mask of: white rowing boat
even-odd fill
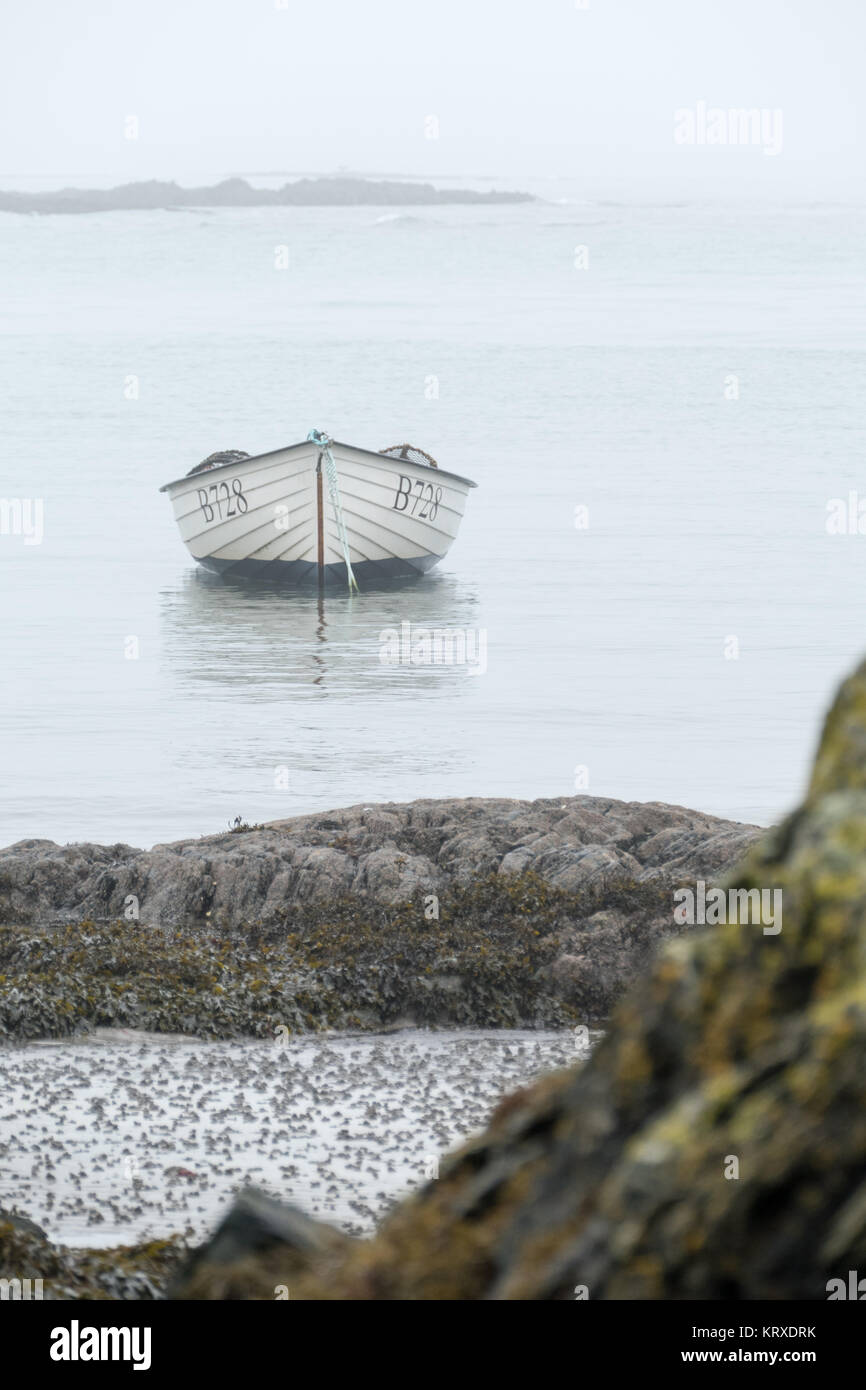
[[[191,555],[204,567],[218,572],[298,583],[355,585],[355,580],[413,577],[430,570],[448,551],[457,533],[469,490],[477,485],[469,479],[441,469],[424,452],[406,444],[377,452],[338,442],[313,430],[304,442],[251,457],[235,450],[211,456],[189,474],[160,488],[171,500],[181,536]]]

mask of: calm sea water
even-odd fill
[[[666,800],[765,823],[798,797],[832,686],[866,648],[866,536],[827,534],[827,502],[866,488],[863,388],[866,365],[866,210],[860,207],[633,206],[571,202],[488,208],[243,210],[0,219],[1,497],[43,500],[43,543],[1,534],[2,646],[0,843],[31,836],[148,843],[218,830],[238,814],[251,822],[356,802],[454,795],[561,796],[578,789],[615,797]],[[373,449],[409,440],[478,482],[455,547],[438,571],[410,588],[317,599],[207,579],[186,555],[160,486],[220,447],[257,452],[301,439],[312,425]],[[486,633],[488,669],[385,665],[380,660],[380,632],[403,622]],[[275,247],[288,246],[289,269],[275,269]]]

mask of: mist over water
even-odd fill
[[[27,837],[147,844],[220,830],[237,815],[252,822],[353,803],[458,795],[560,797],[581,789],[597,795],[681,803],[743,820],[769,822],[797,798],[831,687],[865,646],[864,536],[827,534],[827,504],[864,484],[865,209],[839,206],[590,203],[571,185],[544,183],[545,203],[512,207],[269,209],[0,218],[6,288],[0,326],[4,419],[1,495],[43,501],[44,540],[2,534],[2,844]],[[217,580],[198,571],[184,549],[160,487],[218,448],[260,451],[302,439],[311,426],[372,449],[408,440],[477,482],[455,547],[435,572],[412,586],[324,598]],[[384,665],[380,634],[402,623],[486,633],[487,667]],[[275,270],[275,247],[288,246],[288,270]]]

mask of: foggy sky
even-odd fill
[[[866,5],[856,0],[591,0],[586,11],[579,0],[172,0],[46,0],[27,6],[1,0],[4,78],[0,92],[0,187],[14,188],[35,177],[76,184],[154,177],[218,178],[231,172],[351,170],[428,176],[491,175],[517,187],[522,179],[563,177],[586,183],[587,191],[622,189],[859,198],[864,195],[863,105]],[[783,151],[772,158],[757,148],[682,147],[674,143],[674,111],[703,101],[711,106],[780,109],[784,120]],[[138,139],[124,138],[129,116],[139,120]]]

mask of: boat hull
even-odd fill
[[[309,442],[223,465],[165,485],[181,535],[191,555],[207,569],[218,573],[302,586],[346,586],[347,571],[335,504],[321,450],[315,442]],[[444,557],[456,536],[472,481],[424,464],[378,454],[334,442],[331,447],[337,471],[340,504],[350,561],[358,583],[415,577],[428,571]]]
[[[202,567],[214,573],[269,583],[273,582],[305,586],[319,584],[319,568],[304,561],[264,561],[253,559],[234,561],[207,557],[199,561]],[[405,559],[391,557],[378,561],[369,560],[353,561],[353,572],[359,584],[416,578],[432,569],[443,557],[430,555]],[[345,562],[323,566],[321,582],[328,588],[346,589],[347,579]]]

